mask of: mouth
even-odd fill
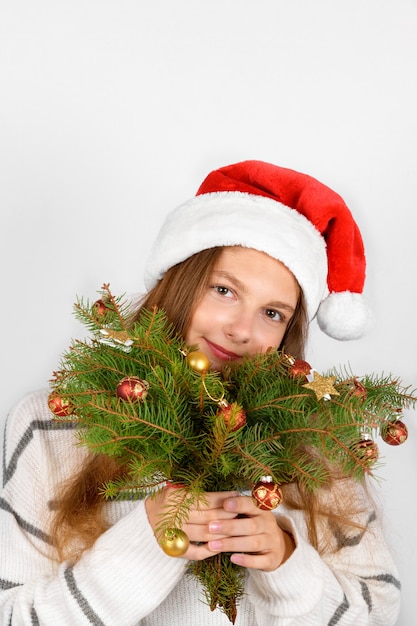
[[[239,355],[226,349],[219,345],[212,342],[205,338],[204,339],[210,351],[215,358],[222,361],[234,361],[241,358],[241,355]]]

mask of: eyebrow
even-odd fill
[[[245,284],[233,275],[228,272],[220,270],[214,270],[213,273],[213,277],[225,278],[235,285],[236,287],[244,292],[248,292],[247,291]],[[287,310],[291,314],[295,312],[295,308],[287,303],[280,301],[275,301],[268,303],[268,307]]]

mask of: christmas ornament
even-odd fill
[[[292,377],[296,378],[300,377],[301,378],[305,378],[310,374],[312,369],[310,364],[305,361],[300,359],[296,360],[292,359],[292,364],[289,369],[289,372]]]
[[[123,400],[134,401],[143,401],[146,397],[149,387],[149,385],[147,381],[134,376],[124,377],[118,384],[116,388],[116,393],[119,398]]]
[[[336,380],[337,376],[321,376],[318,372],[314,371],[314,377],[312,381],[303,385],[304,388],[311,389],[316,394],[317,400],[324,398],[329,400],[331,395],[339,395],[339,394],[333,385]]]
[[[66,398],[55,392],[51,392],[48,397],[48,406],[51,411],[55,416],[60,417],[67,417],[73,413],[75,408],[71,401]]]
[[[104,329],[100,329],[100,333],[107,339],[102,339],[102,342],[112,345],[113,342],[124,346],[129,347],[133,345],[133,341],[128,335],[127,331],[120,331],[112,329],[106,328],[102,328]]]
[[[351,448],[353,453],[368,466],[372,465],[378,460],[379,454],[379,450],[377,444],[372,439],[369,435],[364,435],[362,439],[354,444]]]
[[[162,549],[168,556],[175,557],[182,556],[188,550],[189,544],[189,539],[186,533],[180,529],[176,528],[169,528],[164,531],[163,536],[159,539],[159,543]]]
[[[98,299],[92,306],[92,313],[93,315],[96,319],[105,317],[110,311],[110,310],[102,299]]]
[[[381,431],[381,437],[387,444],[396,446],[402,444],[407,440],[408,436],[408,431],[406,426],[401,420],[397,420],[392,422],[388,422],[382,426]]]
[[[142,309],[133,321],[131,306],[124,308],[123,298],[114,298],[106,287],[102,300],[111,303],[114,327],[92,316],[90,302],[77,304],[76,315],[93,334],[92,339],[74,342],[63,358],[60,371],[54,373],[52,392],[74,404],[80,442],[95,453],[122,458],[127,468],[126,477],[107,482],[101,491],[106,499],[124,498],[134,490],[135,496],[144,498],[170,482],[181,489],[172,489],[167,510],[162,511],[157,536],[167,542],[168,553],[173,554],[186,550],[187,540],[181,530],[190,510],[204,501],[204,492],[246,491],[258,477],[265,476],[253,488],[254,502],[269,511],[282,500],[280,485],[299,482],[307,492],[316,493],[328,484],[328,475],[322,468],[335,468],[337,473],[356,480],[371,472],[379,451],[369,435],[402,414],[398,412],[417,403],[416,394],[391,377],[370,375],[357,380],[351,373],[331,371],[334,376],[323,376],[277,350],[242,359],[240,363],[230,363],[229,373],[210,371],[209,359],[199,351],[190,352],[182,337],[176,336],[164,312],[156,308]],[[186,572],[198,580],[212,610],[218,608],[234,623],[239,600],[245,592],[244,569],[231,563],[229,554],[221,553],[200,561],[189,561]],[[122,387],[124,396],[136,404],[122,401],[116,392],[117,382],[123,378],[139,380],[139,385],[127,383]],[[328,398],[341,392],[336,401],[318,403],[317,398]],[[363,393],[362,380],[367,393],[363,403],[353,392]],[[241,429],[231,436],[234,427]]]
[[[282,501],[282,492],[279,486],[268,477],[264,477],[255,484],[252,490],[252,497],[255,499],[257,507],[263,510],[274,510]]]
[[[230,404],[225,401],[223,401],[218,404],[220,404],[220,408],[217,415],[220,419],[224,420],[225,424],[229,427],[231,432],[236,431],[243,427],[246,423],[246,414],[242,407],[238,403],[234,402]]]
[[[364,400],[367,396],[367,391],[365,387],[361,382],[356,379],[353,382],[353,388],[352,395],[360,398]]]
[[[207,356],[203,353],[199,351],[192,351],[187,354],[186,359],[188,364],[193,371],[200,373],[204,373],[210,369],[210,362]]]

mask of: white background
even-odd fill
[[[165,212],[194,194],[207,172],[219,166],[253,157],[312,174],[339,192],[349,204],[361,228],[367,249],[368,276],[365,294],[376,315],[376,326],[366,339],[344,344],[326,338],[314,327],[308,360],[319,370],[348,363],[355,374],[392,372],[413,388],[417,387],[416,285],[417,111],[417,4],[415,0],[163,0],[148,2],[137,0],[0,0],[0,123],[1,421],[23,393],[46,385],[70,339],[82,331],[71,313],[76,294],[93,298],[103,282],[109,282],[116,294],[142,291],[142,265]],[[400,626],[413,626],[417,612],[417,534],[416,525],[417,440],[416,413],[411,411],[406,415],[410,438],[400,449],[380,444],[385,467],[377,472],[381,479],[380,498],[385,507],[389,540],[400,568],[404,592]]]

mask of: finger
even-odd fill
[[[238,497],[239,493],[236,491],[224,491],[222,492],[205,492],[204,496],[206,503],[207,508],[223,508],[225,503],[228,499]]]
[[[201,543],[197,544],[191,543],[186,553],[183,558],[196,561],[200,561],[208,558],[213,557],[213,553],[208,547],[208,543]]]
[[[262,570],[262,571],[271,572],[278,568],[281,563],[281,559],[277,553],[270,551],[270,552],[254,554],[246,553],[233,553],[230,558],[231,562],[246,568]]]
[[[224,507],[226,511],[233,512],[240,515],[247,515],[251,516],[258,515],[263,511],[257,507],[252,497],[240,495],[241,494],[231,496],[229,493],[229,497],[224,500]]]
[[[221,492],[205,492],[197,495],[191,495],[189,491],[183,486],[174,486],[170,483],[167,483],[166,487],[161,490],[164,495],[170,503],[177,503],[181,501],[193,500],[193,507],[201,511],[213,509],[224,509],[224,504],[226,500],[239,496],[239,493],[235,491]]]
[[[208,503],[215,507],[222,506],[225,499],[232,497],[238,496],[240,495],[238,491],[220,491],[218,492],[205,492],[201,495],[201,499],[203,499]],[[174,483],[167,481],[165,489],[170,490],[182,490],[187,493],[188,489],[185,485]]]
[[[218,534],[214,534],[210,532],[207,524],[183,524],[183,529],[189,538],[190,541],[197,543],[206,543],[215,539],[221,539],[227,536],[227,535],[219,533]]]
[[[259,534],[255,535],[218,537],[209,541],[208,544],[208,548],[214,552],[228,552],[233,553],[237,552],[252,553],[259,553],[271,550],[270,536],[265,534]]]
[[[233,536],[238,537],[255,535],[260,534],[266,531],[268,527],[267,521],[260,517],[234,517],[231,519],[217,519],[208,523],[208,530],[213,535],[212,538],[215,539],[216,535]]]
[[[222,507],[217,509],[207,509],[203,510],[191,509],[188,514],[187,523],[189,524],[204,525],[207,527],[211,523],[217,520],[219,521],[228,520],[234,519],[235,515],[226,511]]]
[[[224,504],[228,499],[237,497],[237,492],[220,492],[218,493],[207,493],[203,494],[203,498],[190,507],[188,514],[188,523],[203,524],[207,524],[214,520],[232,519],[237,516],[233,510],[229,511],[224,507]]]

